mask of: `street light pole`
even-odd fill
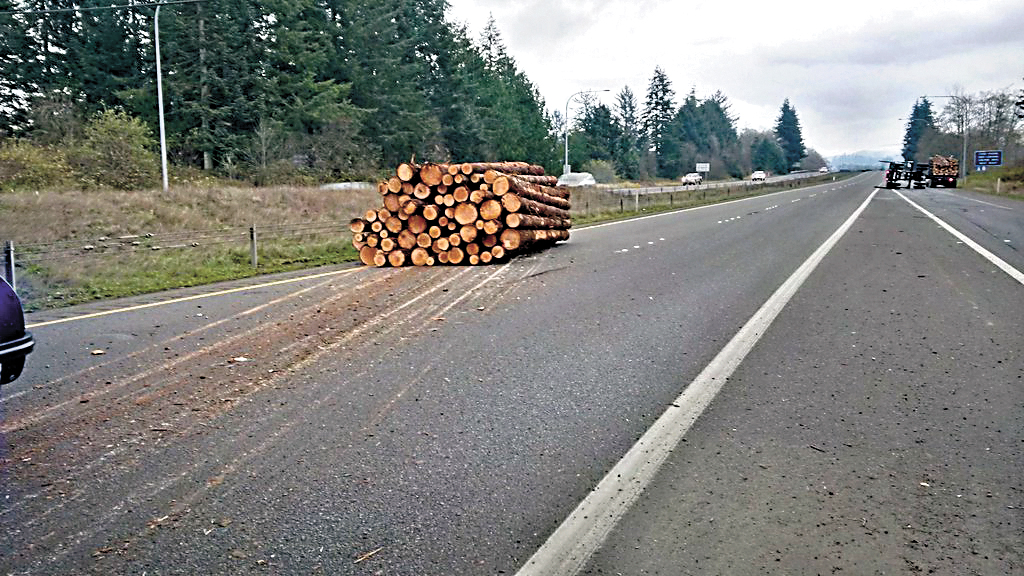
[[[563,119],[564,123],[564,139],[565,159],[563,167],[563,174],[567,174],[571,173],[571,167],[569,164],[568,144],[569,120],[568,112],[570,103],[576,96],[589,93],[606,92],[610,92],[610,89],[593,89],[591,90],[582,90],[573,94],[567,99],[565,109],[565,115]]]
[[[163,192],[166,194],[169,188],[168,177],[166,144],[164,112],[162,85],[161,63],[159,33],[159,14],[161,5],[157,5],[155,10],[154,21],[154,31],[155,51],[158,104],[159,128],[161,153],[162,183]]]

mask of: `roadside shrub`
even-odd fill
[[[73,145],[69,151],[69,161],[80,183],[86,187],[107,186],[123,190],[144,188],[153,184],[159,175],[159,162],[155,152],[156,144],[149,129],[140,119],[130,117],[124,110],[105,110],[96,114],[85,127],[83,140]]]
[[[614,165],[611,162],[603,160],[589,160],[582,166],[582,171],[591,173],[598,183],[613,183],[618,181],[618,177],[615,171]]]
[[[58,150],[47,146],[38,146],[22,140],[10,140],[0,144],[0,191],[30,188],[45,188],[60,184],[67,179],[70,171],[62,153]]]

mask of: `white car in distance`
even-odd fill
[[[750,180],[754,182],[758,181],[763,182],[766,180],[766,172],[760,170],[754,171],[751,175]]]
[[[701,184],[703,179],[700,173],[695,172],[693,173],[688,173],[680,179],[683,184]]]

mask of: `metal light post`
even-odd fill
[[[594,89],[592,90],[584,90],[574,93],[568,98],[566,103],[564,120],[565,124],[564,129],[564,135],[565,161],[563,167],[563,174],[567,174],[571,173],[571,167],[569,163],[568,147],[569,119],[568,113],[570,101],[577,96],[582,94],[604,92],[609,92],[611,89]]]
[[[163,193],[167,193],[169,188],[168,177],[166,143],[162,84],[161,63],[159,33],[159,16],[161,5],[157,5],[155,10],[154,23],[155,56],[156,64],[156,73],[158,101],[159,128],[161,152],[162,182]]]

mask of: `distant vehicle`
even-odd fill
[[[701,184],[703,179],[700,173],[693,172],[695,173],[688,173],[680,179],[683,184]]]
[[[900,162],[882,160],[883,163],[888,163],[888,166],[885,172],[885,188],[890,189],[897,189],[902,187],[901,181],[904,179],[904,164]]]
[[[827,173],[829,172],[829,168],[824,166],[822,168],[821,166],[818,170],[819,173]]]
[[[759,170],[752,173],[750,177],[750,180],[755,182],[759,181],[764,182],[767,176],[764,171]]]
[[[0,385],[12,382],[20,376],[25,363],[25,358],[34,349],[34,340],[32,334],[25,330],[24,312],[20,301],[13,289],[4,278],[0,278]]]
[[[596,180],[591,173],[585,172],[579,172],[575,173],[566,173],[559,177],[557,184],[559,186],[577,187],[580,186],[592,186],[596,185]]]
[[[959,167],[957,157],[949,156],[934,155],[929,160],[928,178],[930,187],[956,187],[959,173]]]

